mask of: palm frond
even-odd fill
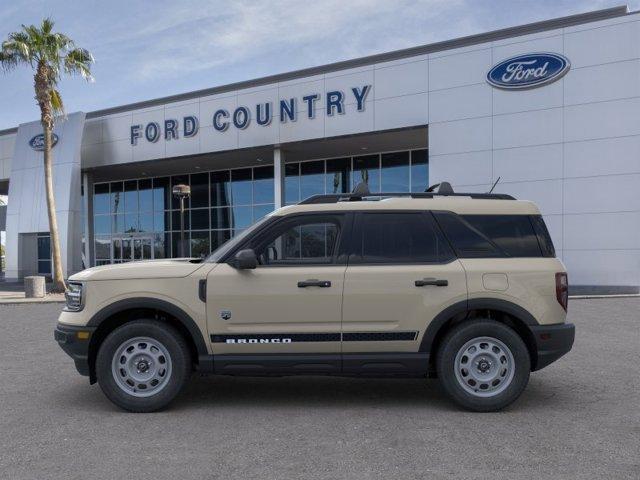
[[[43,19],[40,30],[41,30],[44,35],[50,35],[52,31],[55,24],[55,23],[51,17],[46,17],[48,18]]]
[[[18,58],[15,54],[8,52],[3,51],[5,50],[0,50],[0,64],[5,71],[13,70],[18,64]]]
[[[7,40],[2,43],[0,51],[0,61],[5,70],[15,68],[20,63],[27,63],[32,65],[32,51],[30,47],[29,38],[24,32],[15,32],[10,34]]]
[[[91,64],[95,61],[92,55],[88,50],[81,48],[76,48],[68,52],[64,60],[64,64],[65,72],[71,75],[75,74],[79,74],[88,81],[94,81],[91,72]]]
[[[51,104],[54,114],[59,115],[64,115],[64,107],[62,99],[59,91],[54,88],[53,87],[50,91]]]

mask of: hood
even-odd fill
[[[203,265],[203,263],[187,258],[177,259],[150,260],[117,264],[113,264],[89,268],[71,276],[68,280],[75,281],[116,280],[176,278],[188,276]]]

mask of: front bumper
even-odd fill
[[[570,323],[563,324],[532,326],[531,329],[536,343],[537,353],[537,360],[533,370],[539,370],[549,365],[571,350],[574,342],[575,334],[575,325]]]
[[[54,331],[54,338],[60,346],[74,361],[76,369],[82,376],[90,376],[90,371],[88,358],[89,346],[91,338],[96,328],[91,327],[66,325],[58,323]]]

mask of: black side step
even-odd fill
[[[213,355],[200,359],[200,371],[204,373],[211,373],[225,375],[248,376],[320,375],[385,377],[390,376],[404,376],[419,377],[427,375],[429,354],[422,352],[380,353],[315,354],[274,354],[252,355],[223,354]]]

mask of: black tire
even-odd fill
[[[109,400],[118,406],[126,410],[139,413],[157,411],[169,405],[181,391],[191,374],[192,368],[189,348],[185,340],[177,330],[169,325],[157,321],[141,319],[127,323],[117,328],[108,335],[100,346],[96,360],[96,372],[97,380],[102,390]],[[146,397],[138,397],[128,393],[119,385],[112,370],[112,362],[120,346],[125,342],[136,337],[146,337],[160,342],[169,355],[171,368],[168,377],[163,382],[163,387],[156,393]]]
[[[494,320],[484,319],[475,319],[461,323],[448,332],[443,340],[437,353],[436,362],[437,373],[444,390],[455,402],[464,408],[472,411],[483,412],[497,411],[506,407],[516,400],[524,390],[529,380],[531,365],[530,357],[527,347],[519,335],[511,328]],[[510,350],[513,358],[513,375],[510,382],[506,381],[507,387],[501,385],[494,388],[505,388],[489,396],[478,396],[488,394],[479,390],[473,380],[467,380],[468,385],[463,386],[464,373],[456,374],[456,357],[461,349],[469,342],[480,337],[487,337],[499,340]],[[476,393],[470,393],[467,389],[475,389]],[[502,379],[498,379],[498,386]]]

